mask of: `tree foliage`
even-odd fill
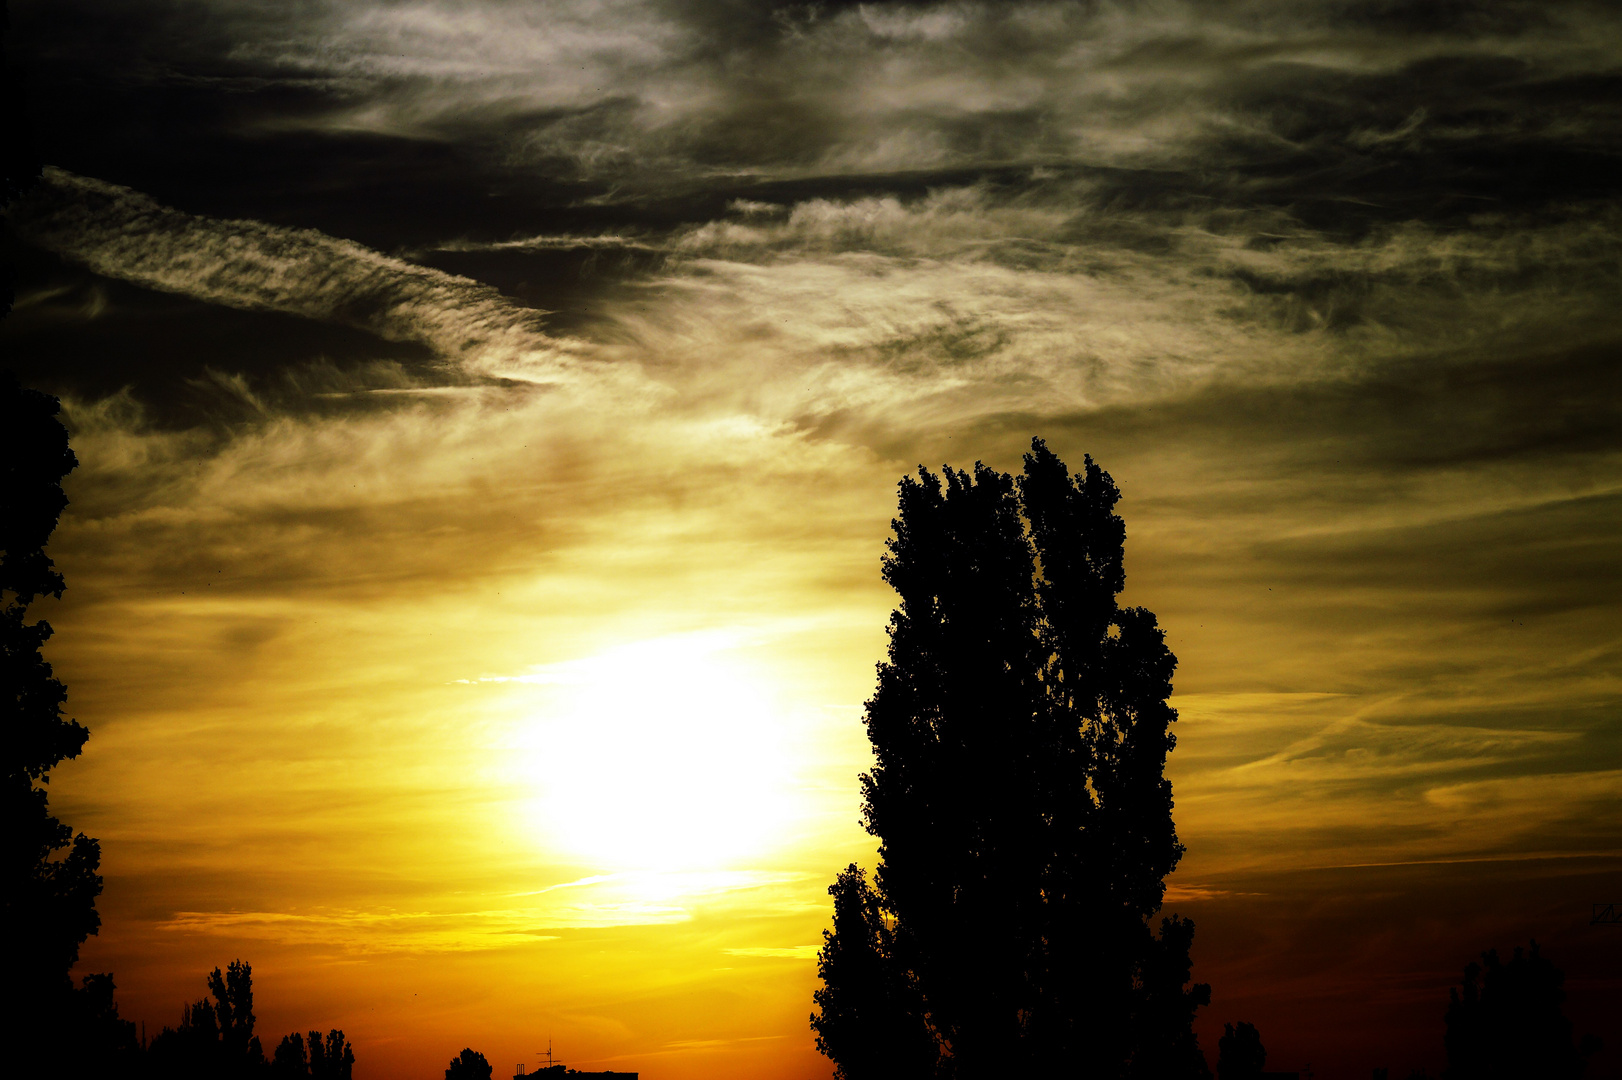
[[[270,1064],[270,1071],[275,1080],[301,1080],[310,1076],[310,1067],[308,1051],[303,1035],[297,1032],[285,1036],[277,1046]]]
[[[1124,523],[1115,511],[1120,491],[1090,457],[1075,478],[1041,440],[1034,440],[1019,479],[983,466],[904,478],[882,575],[900,596],[889,626],[890,647],[864,718],[876,763],[862,778],[864,825],[882,842],[872,885],[852,866],[834,884],[835,926],[825,935],[813,1027],[841,1076],[982,1077],[1089,1062],[1100,1076],[1200,1076],[1205,1070],[1190,1024],[1209,988],[1187,987],[1192,924],[1172,916],[1155,935],[1147,922],[1164,900],[1164,880],[1183,853],[1173,825],[1171,789],[1163,774],[1175,713],[1167,703],[1175,661],[1151,611],[1122,607]]]
[[[1541,951],[1535,940],[1527,953],[1517,946],[1509,963],[1502,962],[1495,949],[1482,954],[1482,964],[1470,963],[1465,970],[1462,986],[1451,989],[1444,1042],[1448,1064],[1446,1080],[1483,1080],[1514,1077],[1530,1080],[1565,1080],[1583,1075],[1586,1057],[1600,1049],[1599,1039],[1589,1035],[1579,1044],[1574,1042],[1572,1025],[1564,1014],[1564,975]]]
[[[1219,1053],[1217,1070],[1218,1080],[1260,1080],[1265,1069],[1266,1051],[1256,1027],[1250,1023],[1226,1024],[1224,1033],[1219,1040]]]
[[[310,1075],[313,1080],[351,1080],[355,1057],[352,1048],[341,1030],[333,1029],[327,1032],[324,1043],[317,1031],[309,1031],[310,1063]]]
[[[465,1047],[457,1057],[453,1058],[445,1071],[445,1080],[491,1080],[493,1069],[484,1054]]]
[[[353,1050],[340,1029],[329,1030],[324,1040],[319,1031],[309,1031],[307,1044],[303,1035],[296,1032],[285,1036],[275,1051],[271,1064],[271,1073],[274,1080],[350,1080],[355,1060]]]
[[[0,909],[8,929],[7,972],[18,1004],[5,1015],[13,1046],[32,1047],[115,1045],[121,1040],[120,1027],[88,1029],[83,1025],[117,1016],[96,1005],[104,988],[110,993],[111,980],[76,990],[69,976],[84,941],[100,927],[94,904],[102,889],[98,841],[73,831],[50,813],[47,788],[52,768],[79,753],[89,735],[85,727],[61,715],[67,692],[40,651],[53,633],[47,620],[29,621],[30,606],[42,596],[60,597],[66,584],[44,549],[67,501],[60,482],[77,464],[55,398],[21,387],[10,373],[0,373],[0,726],[5,736],[0,768]]]
[[[252,970],[248,963],[234,959],[223,972],[217,967],[207,979],[210,996],[183,1007],[182,1022],[178,1028],[166,1028],[152,1041],[151,1062],[154,1073],[184,1080],[210,1078],[226,1079],[258,1077],[267,1065],[260,1041],[254,1032],[255,1020],[253,1009]]]
[[[833,928],[819,957],[818,973],[825,984],[813,994],[821,1015],[815,1023],[817,1049],[839,1065],[845,1080],[882,1080],[929,1075],[938,1054],[934,1040],[910,974],[890,961],[895,954],[895,934],[878,897],[861,869],[852,863],[829,890],[834,899]]]
[[[209,996],[183,1007],[181,1024],[176,1028],[165,1028],[151,1043],[147,1065],[151,1075],[171,1080],[265,1080],[267,1072],[273,1080],[350,1080],[356,1057],[342,1030],[310,1031],[308,1037],[296,1032],[283,1037],[269,1062],[254,1029],[256,1024],[251,964],[234,959],[223,972],[217,968],[207,977]]]

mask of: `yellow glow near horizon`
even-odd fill
[[[516,680],[540,688],[541,701],[522,721],[513,769],[534,794],[525,802],[527,823],[541,846],[580,858],[605,871],[716,869],[771,850],[796,812],[797,789],[778,711],[767,688],[771,680],[737,656],[735,637],[695,633],[622,645],[588,658],[543,667]]]

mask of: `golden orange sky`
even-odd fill
[[[207,448],[78,404],[70,414],[81,466],[53,549],[70,582],[51,655],[95,744],[52,784],[53,805],[105,843],[105,926],[84,964],[117,971],[128,1014],[168,1023],[209,966],[241,955],[256,964],[262,1031],[338,1025],[356,1042],[365,1076],[428,1076],[465,1043],[509,1067],[552,1039],[570,1063],[626,1066],[660,1077],[820,1075],[805,1023],[832,870],[874,853],[857,824],[856,776],[868,760],[860,718],[891,601],[876,573],[900,460],[810,439],[722,406],[644,405],[635,425],[593,395],[623,395],[617,374],[606,388],[467,390],[339,421],[281,418]],[[1566,657],[1612,622],[1606,609],[1544,620],[1542,647],[1528,649],[1518,620],[1471,612],[1495,602],[1491,591],[1354,575],[1310,564],[1323,551],[1415,545],[1440,528],[1569,506],[1489,472],[1362,502],[1346,490],[1280,494],[1230,460],[1196,460],[1175,445],[1129,454],[1064,428],[1047,433],[1067,457],[1095,447],[1127,493],[1129,598],[1158,610],[1180,657],[1176,819],[1190,853],[1172,883],[1172,905],[1197,914],[1245,875],[1293,869],[1470,858],[1604,856],[1615,769],[1551,775],[1515,764],[1580,742],[1581,730],[1497,719],[1602,698],[1611,683]],[[994,428],[960,451],[943,435],[923,452],[1013,466],[1022,434]],[[1586,817],[1598,836],[1564,831]]]
[[[356,1045],[358,1080],[434,1080],[463,1045],[484,1052],[504,1077],[548,1044],[571,1066],[639,1070],[646,1080],[826,1077],[807,1023],[834,873],[877,847],[860,828],[857,777],[870,760],[861,720],[893,599],[878,575],[899,477],[921,464],[1013,468],[1035,434],[1073,465],[1091,452],[1124,491],[1129,602],[1155,610],[1176,655],[1175,821],[1188,850],[1166,905],[1196,919],[1195,976],[1215,989],[1198,1027],[1211,1057],[1222,1022],[1257,1021],[1277,1069],[1312,1063],[1325,1080],[1438,1063],[1447,986],[1477,950],[1538,938],[1569,973],[1578,1018],[1616,1002],[1622,945],[1586,926],[1590,902],[1622,898],[1622,611],[1616,200],[1585,178],[1612,158],[1543,116],[1509,59],[1561,92],[1615,69],[1619,23],[1586,9],[1533,31],[1410,32],[1374,19],[1342,39],[1287,4],[1218,25],[1177,4],[1150,16],[1053,4],[789,8],[742,29],[683,4],[562,5],[554,16],[427,0],[409,5],[315,5],[300,19],[209,4],[195,34],[135,5],[124,29],[178,71],[236,86],[229,105],[197,81],[102,69],[46,4],[14,4],[49,165],[41,186],[10,213],[20,288],[0,340],[25,380],[61,395],[79,465],[51,548],[69,591],[35,608],[57,628],[48,652],[92,741],[51,779],[53,812],[101,841],[106,888],[80,970],[115,972],[123,1014],[157,1031],[230,959],[253,963],[260,1037],[339,1026]],[[1471,134],[1476,99],[1423,66],[1446,62],[1481,73],[1480,100],[1515,102],[1523,127]],[[1558,144],[1582,166],[1511,189],[1491,169]],[[1288,110],[1315,92],[1322,133]],[[1503,145],[1504,161],[1483,172],[1466,153]],[[572,48],[591,58],[590,80],[554,58]]]

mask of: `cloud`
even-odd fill
[[[650,245],[631,237],[615,235],[582,236],[564,235],[541,235],[501,241],[477,241],[464,239],[450,240],[434,245],[431,252],[498,252],[505,251],[528,252],[582,249],[616,250],[656,250]]]
[[[299,130],[461,142],[496,160],[650,189],[719,175],[804,176],[1075,163],[1246,171],[1256,185],[1312,177],[1317,198],[1334,200],[1345,186],[1399,195],[1404,161],[1430,161],[1472,190],[1484,187],[1459,153],[1493,152],[1504,165],[1534,144],[1602,156],[1617,149],[1595,80],[1612,80],[1622,24],[1604,4],[1305,4],[1294,0],[1229,4],[1141,3],[733,4],[570,0],[541,8],[466,0],[306,4],[296,9],[207,3],[196,27],[79,0],[76,24],[109,29],[76,47],[90,65],[117,35],[165,33],[150,45],[177,62],[122,79],[181,88],[180,69],[244,96],[221,122],[263,136]],[[1545,177],[1545,194],[1577,178]]]
[[[424,3],[330,9],[333,16],[286,34],[270,59],[272,68],[370,77],[393,92],[345,110],[329,122],[437,129],[503,113],[519,122],[518,152],[573,158],[586,171],[687,160],[688,166],[876,171],[1085,156],[1096,162],[1170,161],[1208,147],[1219,132],[1248,129],[1286,142],[1301,134],[1278,122],[1282,91],[1311,72],[1326,89],[1337,80],[1391,80],[1421,64],[1452,60],[1529,66],[1545,79],[1608,70],[1600,42],[1617,40],[1622,24],[1587,6],[1547,6],[1522,18],[1444,17],[1422,31],[1354,8],[1289,4],[1241,4],[1224,17],[1200,5],[953,4],[778,9],[769,24],[695,18],[691,8],[646,4],[548,6],[544,14],[510,6]],[[1430,124],[1461,131],[1452,119],[1485,94],[1520,95],[1526,80],[1510,75],[1461,85],[1451,110],[1435,110]],[[1511,113],[1521,132],[1548,126],[1522,107]]]
[[[202,935],[285,945],[322,947],[353,955],[399,952],[463,952],[510,948],[516,940],[554,943],[571,930],[685,924],[700,910],[713,917],[718,910],[741,909],[757,920],[805,908],[797,875],[736,872],[713,874],[605,874],[505,899],[508,907],[476,910],[457,908],[455,895],[422,897],[435,905],[435,910],[321,908],[289,911],[218,910],[176,911],[157,923],[154,929],[166,935]],[[815,956],[815,946],[788,947],[741,947],[722,950],[729,955],[800,959]],[[568,894],[549,895],[567,886]]]
[[[536,942],[556,941],[559,937],[523,927],[524,912],[477,912],[445,914],[422,912],[325,912],[317,914],[250,911],[178,911],[156,926],[162,933],[222,937],[232,940],[323,947],[360,955],[399,951],[420,952],[451,952],[510,947],[514,935]]]
[[[819,947],[812,945],[787,947],[765,947],[731,948],[723,950],[728,955],[779,959],[816,960]]]
[[[1554,333],[1567,346],[1605,340],[1622,230],[1612,209],[1578,207],[1551,219],[1497,218],[1465,233],[1409,222],[1346,241],[1275,210],[1127,211],[1110,205],[1110,185],[1089,179],[935,188],[920,198],[806,199],[773,216],[722,217],[632,239],[616,234],[552,234],[501,241],[445,240],[439,252],[494,252],[521,260],[564,249],[636,250],[651,260],[562,337],[546,332],[541,315],[482,284],[318,233],[183,214],[133,192],[56,172],[13,220],[31,240],[103,274],[215,304],[275,311],[425,344],[442,362],[437,376],[376,364],[343,372],[319,365],[279,376],[282,401],[334,399],[367,391],[425,392],[437,383],[489,377],[587,385],[642,413],[674,390],[684,411],[749,394],[747,409],[769,423],[859,430],[882,415],[936,428],[999,412],[1051,415],[1165,399],[1209,384],[1296,384],[1394,371],[1392,380],[1443,379],[1479,397],[1491,378],[1443,373],[1463,367],[1486,373],[1490,356],[1533,352]],[[251,392],[219,374],[189,384],[219,403],[263,409],[264,382]],[[1484,427],[1445,410],[1449,446],[1518,424]],[[1533,385],[1547,385],[1548,360],[1496,362],[1542,371]]]
[[[577,365],[578,346],[544,334],[539,313],[514,305],[486,285],[381,255],[353,243],[308,230],[277,229],[254,221],[210,219],[167,208],[129,189],[52,169],[10,218],[15,229],[29,241],[108,276],[230,307],[276,311],[358,327],[390,340],[423,341],[448,360],[460,362],[468,374],[547,382],[565,379]]]

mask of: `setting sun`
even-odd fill
[[[587,658],[545,666],[515,679],[529,692],[514,694],[513,706],[526,709],[512,762],[518,779],[532,790],[527,821],[538,843],[589,862],[605,871],[721,869],[783,843],[785,828],[797,812],[795,776],[784,743],[784,724],[763,676],[742,657],[738,635],[711,633],[669,637],[623,645]]]

